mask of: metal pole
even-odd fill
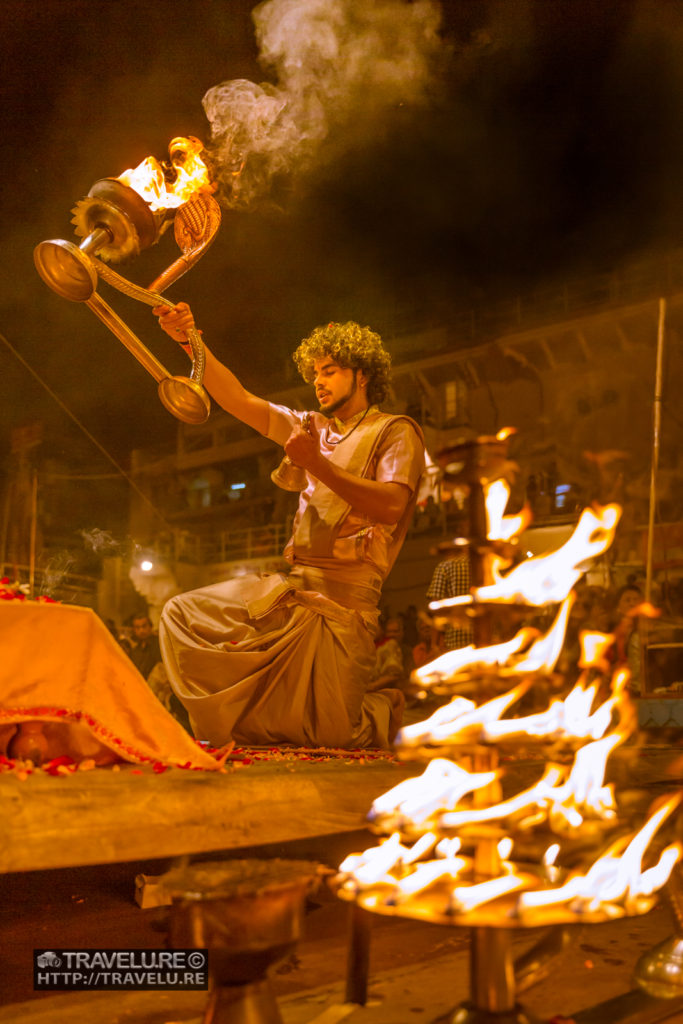
[[[0,533],[0,575],[4,575],[4,567],[8,557],[8,543],[9,527],[12,503],[12,492],[14,485],[13,481],[7,480],[3,512],[2,529]]]
[[[29,593],[32,598],[35,596],[35,567],[36,545],[37,521],[37,495],[38,479],[37,470],[33,469],[31,503],[30,536],[29,565]]]
[[[666,321],[666,299],[660,297],[659,308],[654,401],[653,410],[653,436],[649,504],[649,517],[647,543],[645,601],[651,601],[652,585],[652,571],[654,540],[654,531],[657,495],[656,491],[660,444],[661,409],[662,399],[662,373],[664,344]],[[640,629],[641,649],[641,694],[646,694],[646,651],[648,631],[647,623],[641,619]]]
[[[350,905],[349,922],[349,941],[348,945],[345,1002],[365,1006],[367,998],[371,934],[371,915],[368,911],[354,903]]]
[[[500,1014],[506,1016],[514,1011],[516,997],[514,970],[511,954],[511,933],[508,929],[489,927],[473,927],[471,931],[470,966],[471,1001],[475,1011],[475,1020],[477,1014],[481,1015],[481,1019],[492,1020]]]
[[[666,315],[666,301],[663,297],[659,299],[659,315],[657,345],[655,386],[653,417],[653,440],[651,470],[648,535],[646,571],[646,586],[645,599],[650,602],[652,586],[652,570],[656,500],[656,486],[659,457],[662,392],[662,370]]]

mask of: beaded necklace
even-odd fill
[[[324,439],[325,443],[331,446],[336,446],[348,438],[362,423],[370,409],[368,405],[360,418],[348,433],[341,436],[338,440],[334,441],[329,440],[329,424],[327,425]]]

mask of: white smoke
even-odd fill
[[[226,81],[208,90],[202,102],[211,127],[212,141],[209,147],[224,201],[231,207],[245,207],[267,195],[275,175],[299,176],[322,158],[323,144],[328,158],[359,138],[368,137],[393,107],[423,102],[428,96],[444,46],[439,36],[440,8],[430,0],[267,0],[252,11],[262,67],[270,72],[275,82],[259,85],[244,79]]]
[[[68,551],[62,551],[52,556],[43,568],[39,591],[41,596],[54,597],[71,571],[75,561]]]
[[[111,554],[120,550],[121,544],[113,538],[111,534],[98,528],[93,528],[89,530],[83,529],[79,531],[85,547],[96,554]]]

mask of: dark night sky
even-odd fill
[[[683,237],[683,6],[664,0],[501,0],[442,0],[442,45],[425,105],[393,105],[379,122],[353,118],[336,124],[317,169],[279,188],[280,209],[268,203],[247,211],[226,211],[220,235],[205,259],[168,294],[191,302],[208,341],[256,391],[268,367],[282,359],[321,320],[353,318],[386,331],[403,304],[445,321],[453,308],[569,275],[611,268],[624,257],[661,244],[679,246]],[[201,101],[206,90],[224,80],[246,78],[259,83],[268,75],[259,64],[250,2],[243,0],[5,0],[1,38],[3,140],[1,333],[94,435],[119,458],[132,448],[174,437],[175,422],[158,402],[154,381],[88,310],[50,293],[32,268],[34,244],[51,236],[72,239],[69,210],[97,178],[121,173],[150,153],[163,157],[172,136],[210,134]],[[4,380],[0,410],[0,452],[7,448],[11,425],[45,419],[56,454],[81,447],[65,415],[4,344],[0,346]],[[102,286],[102,293],[174,373],[187,365],[153,323],[149,312]],[[170,235],[124,272],[144,284],[178,255]],[[102,458],[86,443],[95,468]]]

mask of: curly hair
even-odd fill
[[[301,342],[292,357],[303,379],[308,383],[312,383],[314,376],[314,361],[327,356],[343,367],[363,371],[368,379],[367,397],[370,404],[380,404],[388,394],[391,372],[391,357],[384,347],[380,336],[367,327],[362,327],[351,321],[342,324],[333,322],[317,328]]]

